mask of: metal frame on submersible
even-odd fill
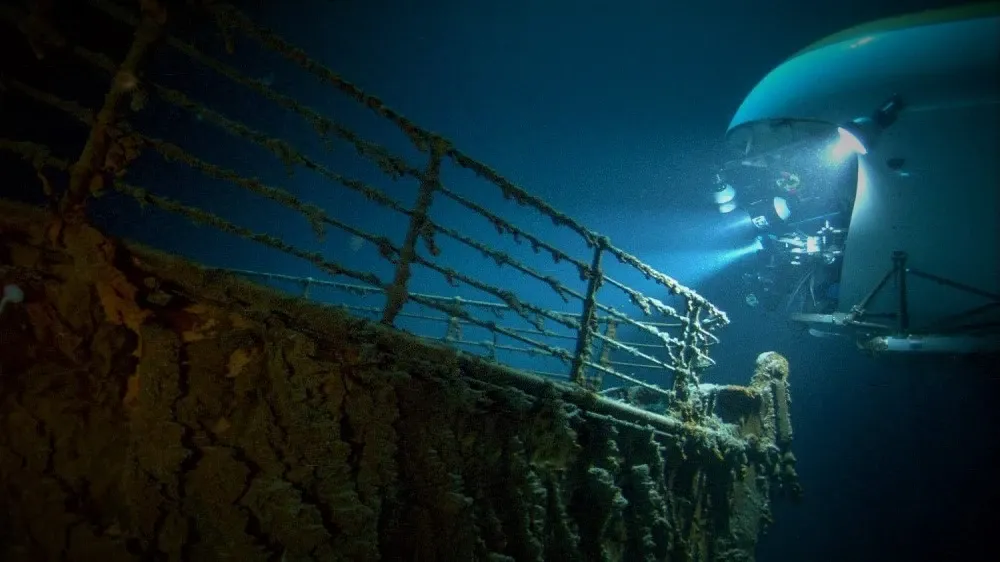
[[[896,250],[891,256],[892,266],[864,299],[851,307],[851,313],[816,314],[792,313],[791,318],[802,323],[852,329],[857,334],[868,335],[858,341],[858,346],[870,352],[893,351],[913,351],[967,353],[996,351],[997,336],[979,336],[979,332],[999,329],[1000,325],[994,321],[967,323],[1000,306],[1000,296],[950,279],[907,266],[907,253]],[[907,285],[908,274],[990,300],[986,304],[960,311],[924,327],[911,328]],[[895,279],[896,310],[891,312],[870,312],[868,307],[876,297],[886,291],[889,281]],[[874,320],[895,320],[894,324],[878,322]],[[816,330],[813,334],[822,335],[822,331]]]

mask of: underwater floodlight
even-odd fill
[[[831,146],[827,155],[827,161],[832,164],[839,164],[845,162],[851,155],[863,155],[867,154],[867,149],[858,137],[853,133],[844,127],[837,127],[838,138]]]
[[[772,199],[765,199],[757,201],[749,205],[747,210],[750,216],[752,224],[759,230],[767,230],[782,223],[790,217],[791,213],[787,201],[781,197],[775,197]]]
[[[734,187],[726,182],[721,184],[717,184],[713,193],[713,200],[716,205],[723,205],[731,202],[735,199],[736,191]]]
[[[900,113],[905,106],[901,98],[897,93],[884,102],[870,117],[857,118],[838,127],[838,139],[835,143],[830,155],[831,161],[842,161],[852,154],[863,155],[867,154],[875,144],[883,131],[896,122]]]
[[[736,201],[730,201],[719,205],[718,209],[721,214],[726,214],[731,212],[737,208]]]
[[[792,215],[787,200],[782,197],[775,197],[773,200],[773,204],[776,216],[782,221],[786,221]]]

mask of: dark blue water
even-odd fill
[[[846,1],[817,4],[787,0],[773,2],[535,1],[483,2],[440,0],[431,3],[314,1],[290,7],[250,5],[256,18],[414,121],[453,140],[457,146],[656,267],[695,288],[732,316],[713,357],[721,364],[707,374],[706,382],[743,383],[757,354],[770,349],[783,353],[792,361],[793,416],[798,470],[807,494],[800,505],[777,504],[776,522],[758,549],[761,562],[806,561],[960,560],[991,541],[987,515],[1000,499],[992,459],[998,457],[996,398],[1000,387],[990,365],[953,359],[869,358],[838,341],[811,339],[778,314],[745,307],[738,270],[720,259],[735,243],[718,230],[717,214],[703,203],[706,188],[722,157],[722,138],[732,113],[757,81],[792,52],[823,36],[871,19],[949,5],[948,0]],[[213,160],[289,190],[372,232],[401,236],[406,224],[308,173],[297,172],[290,178],[259,149],[230,143],[192,115],[158,108],[144,125]],[[298,216],[192,172],[160,173],[139,166],[129,180],[160,187],[177,197],[312,250],[340,256],[345,264],[390,275],[370,245],[333,232],[320,241]],[[165,82],[194,93],[206,104],[323,156],[322,164],[376,185],[409,206],[414,202],[415,182],[390,182],[345,148],[328,155],[305,124],[166,52],[156,55],[151,67]],[[215,265],[296,275],[318,275],[303,262],[149,209],[122,214],[122,201],[112,196],[94,208],[98,219],[114,231]],[[240,44],[227,62],[422,165],[422,157],[399,132],[275,56]],[[544,218],[524,213],[466,173],[451,168],[444,173],[449,187],[509,216],[565,247],[582,249],[579,241]],[[484,259],[442,242],[443,255],[471,267],[474,273],[559,309],[562,303]],[[434,207],[435,220],[505,248],[517,249],[508,238],[490,238],[490,225],[440,201]],[[414,290],[476,297],[475,293],[451,289],[438,277],[417,274]],[[573,283],[573,275],[545,258],[526,258],[533,266]],[[218,40],[202,36],[206,51]]]

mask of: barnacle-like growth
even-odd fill
[[[755,369],[752,379],[752,385],[757,386],[766,385],[772,381],[780,381],[787,382],[790,371],[788,359],[776,352],[771,351],[762,353],[756,358]]]

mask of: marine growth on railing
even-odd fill
[[[109,21],[132,28],[132,41],[125,54],[102,52],[84,40],[68,40],[50,20],[6,6],[0,13],[9,33],[18,28],[36,52],[56,55],[108,78],[102,106],[93,108],[8,72],[2,75],[3,93],[61,112],[90,130],[80,154],[60,154],[46,139],[0,138],[0,150],[24,157],[67,220],[83,217],[92,197],[110,192],[130,197],[146,208],[157,208],[302,260],[329,279],[260,268],[207,264],[262,283],[293,288],[306,298],[318,298],[312,289],[334,289],[340,295],[317,299],[503,364],[556,377],[597,391],[606,376],[647,388],[684,403],[703,369],[709,365],[708,346],[718,341],[712,331],[728,322],[725,314],[692,290],[620,248],[459,149],[448,140],[421,127],[229,5],[204,1],[192,9],[223,38],[219,45],[198,45],[173,25],[173,16],[155,1],[143,1],[141,14],[108,0],[88,0],[90,8]],[[390,191],[331,164],[332,160],[302,144],[230,114],[227,105],[200,98],[205,92],[171,83],[143,65],[161,49],[173,55],[303,122],[314,131],[328,151],[343,142],[394,186]],[[367,139],[355,129],[276,89],[271,79],[252,77],[227,60],[239,48],[259,48],[319,81],[358,109],[401,131],[409,146],[404,155]],[[180,168],[214,182],[223,182],[264,203],[296,212],[311,226],[319,242],[304,244],[285,235],[244,225],[239,216],[185,199],[168,185],[142,178],[175,176]],[[142,114],[173,111],[262,154],[267,153],[288,170],[288,182],[262,178],[235,165],[218,162],[211,151],[194,148],[148,125]],[[298,169],[317,176],[329,189],[353,193],[392,217],[358,222],[350,211],[310,201],[290,178]],[[350,237],[352,248],[364,245],[378,250],[370,263],[360,263],[323,248],[322,241],[330,230]],[[508,271],[501,277],[468,270],[458,252],[476,253]],[[418,276],[435,276],[455,291],[422,291],[416,285]],[[487,202],[496,194],[518,211],[514,220]],[[50,168],[69,172],[68,185],[60,189],[49,178]],[[531,221],[544,216],[554,227],[540,229]],[[405,224],[398,234],[372,225]],[[506,359],[510,354],[540,359],[526,363]],[[137,166],[152,166],[156,174],[133,174]],[[353,300],[346,296],[379,298],[378,305]],[[444,205],[460,211],[433,213]],[[471,220],[489,228],[470,229]],[[463,171],[468,180],[453,181]],[[565,307],[551,307],[554,298]]]

